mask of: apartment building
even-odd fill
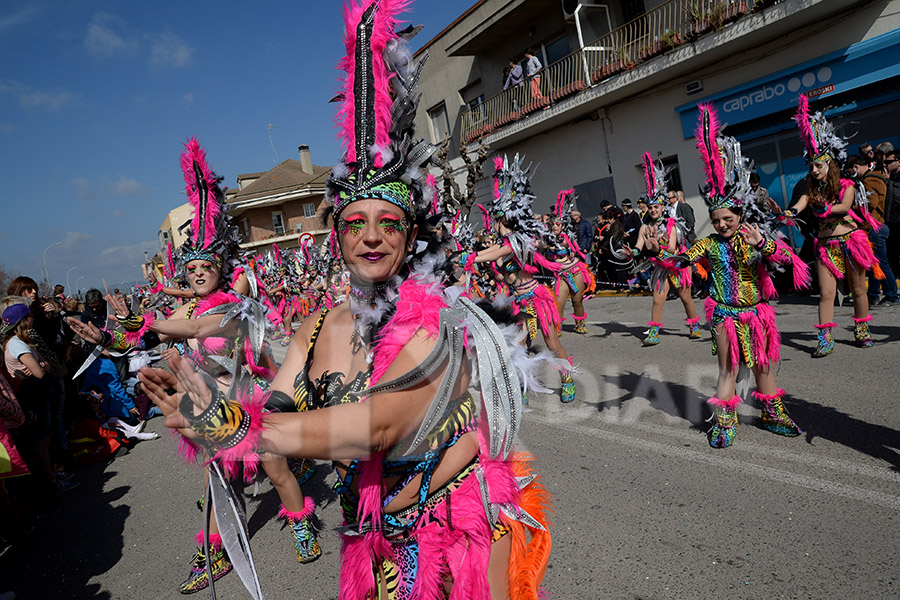
[[[728,132],[741,140],[769,192],[782,206],[790,202],[792,186],[807,172],[792,116],[800,93],[809,95],[813,109],[823,109],[857,143],[890,141],[900,144],[900,53],[900,1],[773,0],[479,0],[417,51],[417,57],[428,53],[417,125],[419,133],[435,142],[451,136],[450,161],[461,181],[464,177],[459,152],[483,140],[495,153],[523,153],[539,167],[534,180],[538,213],[547,209],[561,188],[575,187],[581,210],[592,217],[603,199],[615,203],[645,193],[640,166],[642,152],[649,152],[672,168],[671,185],[684,190],[698,217],[698,232],[710,231],[698,189],[704,178],[693,138],[698,102],[714,103]],[[511,59],[520,65],[531,48],[543,66],[539,80],[505,88],[504,69]],[[479,192],[487,198],[490,187],[485,179]]]
[[[241,249],[255,253],[264,251],[276,243],[283,248],[298,247],[300,236],[312,235],[318,244],[322,242],[330,231],[331,223],[323,220],[325,213],[325,186],[332,168],[312,164],[309,146],[301,145],[299,149],[299,160],[287,159],[266,172],[240,174],[237,178],[238,187],[226,191],[226,199],[233,222],[238,225],[242,238]]]

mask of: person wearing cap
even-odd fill
[[[629,198],[625,198],[621,203],[623,214],[623,224],[625,231],[625,241],[628,246],[632,248],[636,245],[642,223],[641,216],[633,209],[632,202]]]

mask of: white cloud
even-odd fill
[[[95,192],[92,184],[86,177],[81,176],[71,181],[74,187],[76,195],[84,202],[92,202],[95,197]]]
[[[132,197],[140,195],[147,190],[147,187],[130,177],[124,175],[120,175],[118,180],[111,182],[108,187],[109,192],[114,195]]]
[[[152,69],[162,69],[168,67],[184,68],[190,64],[194,48],[189,45],[187,41],[175,34],[170,32],[163,32],[152,39],[151,46],[151,53],[149,59],[149,64]]]
[[[0,16],[0,31],[21,25],[33,19],[40,11],[40,5],[35,2],[29,2],[19,10],[5,15]]]
[[[0,135],[7,136],[12,134],[16,130],[16,125],[9,123],[0,123]]]
[[[67,232],[62,241],[63,247],[71,247],[77,245],[81,242],[88,240],[93,239],[93,236],[87,233],[81,232]]]
[[[195,96],[194,92],[190,92],[183,95],[179,98],[179,103],[186,108],[190,108],[194,104],[195,100]]]
[[[102,58],[115,57],[131,54],[138,47],[138,42],[127,38],[123,31],[127,29],[126,25],[121,19],[103,12],[98,12],[88,26],[84,42],[86,50],[93,56]]]
[[[19,103],[23,108],[33,110],[46,110],[54,112],[61,110],[64,107],[73,103],[76,98],[68,91],[55,92],[33,91],[27,91],[20,94],[19,99]]]

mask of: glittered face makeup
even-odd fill
[[[344,235],[352,234],[356,236],[361,235],[365,227],[366,223],[365,217],[359,214],[354,214],[344,218],[340,218],[338,221],[338,225],[337,230],[339,234]]]
[[[410,226],[406,217],[389,214],[385,214],[378,218],[378,226],[381,231],[388,235],[405,233]],[[344,235],[352,235],[357,236],[362,234],[367,224],[367,219],[363,216],[358,214],[354,214],[344,218],[339,219],[337,229],[339,234]]]
[[[356,200],[337,220],[336,227],[341,253],[348,269],[358,281],[369,282],[383,282],[397,273],[406,261],[408,246],[415,237],[416,229],[410,222],[403,210],[389,202],[379,199]]]

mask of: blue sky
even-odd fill
[[[336,64],[342,53],[340,0],[250,3],[244,2],[125,2],[6,0],[0,4],[0,170],[3,217],[0,229],[0,262],[7,270],[39,279],[44,248],[60,241],[46,253],[52,283],[65,283],[67,271],[72,287],[115,286],[139,277],[144,251],[158,251],[157,231],[168,211],[185,201],[178,159],[183,141],[196,135],[207,150],[211,166],[233,188],[238,173],[269,170],[274,164],[268,124],[278,161],[297,157],[298,144],[309,144],[314,164],[332,165],[339,156],[330,99],[338,88]],[[475,0],[419,0],[403,18],[426,27],[412,45],[422,45],[473,4]]]

